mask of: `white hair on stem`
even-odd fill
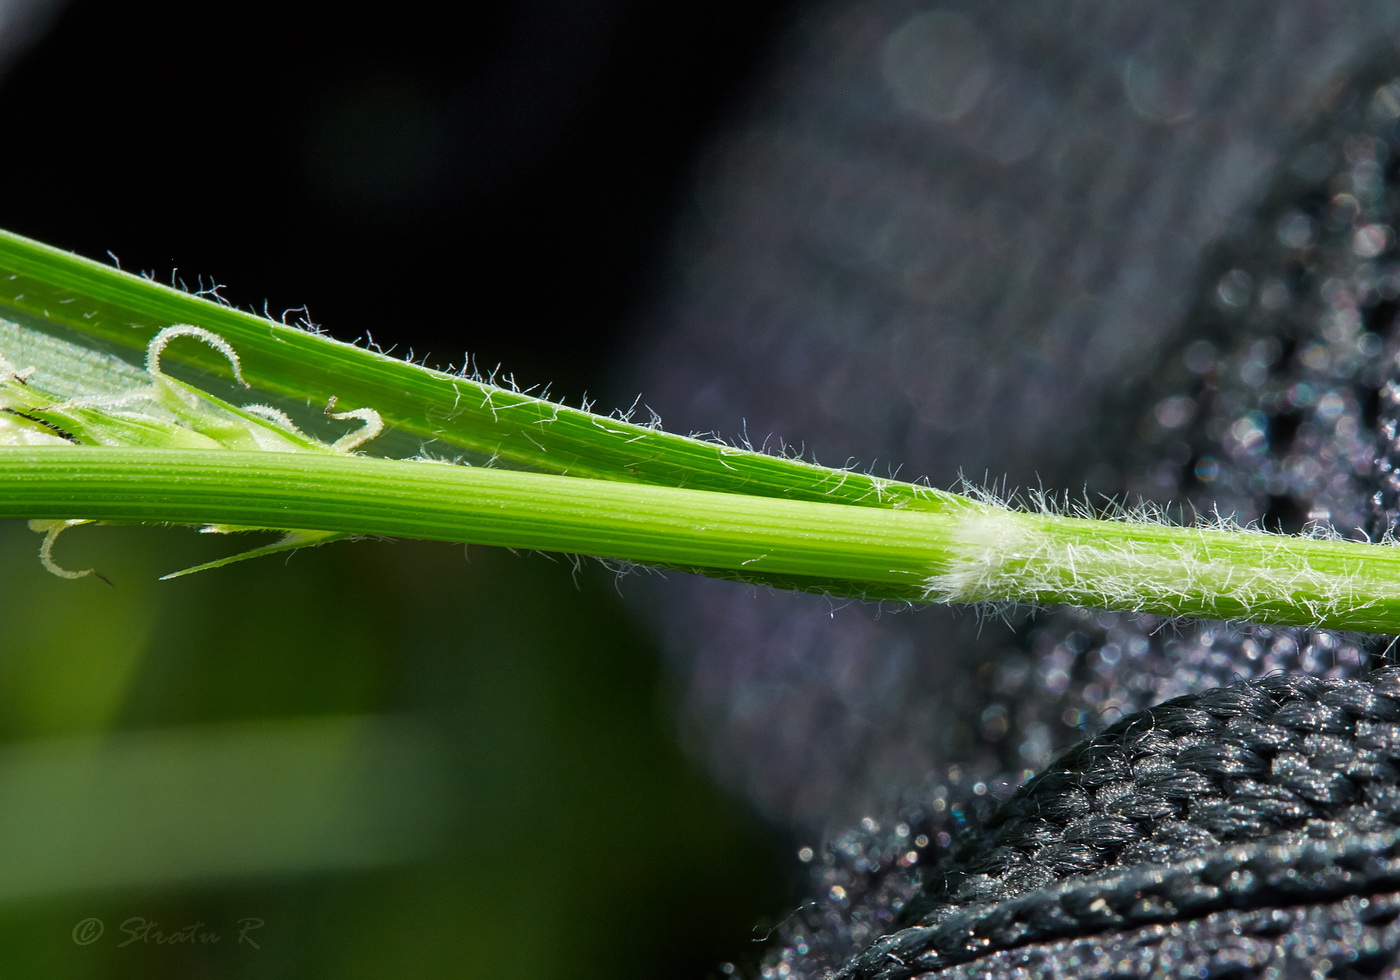
[[[61,533],[71,527],[92,522],[84,519],[37,519],[28,521],[29,530],[44,534],[44,538],[40,546],[39,556],[42,566],[49,572],[58,577],[70,580],[75,580],[92,575],[111,586],[111,581],[105,576],[91,568],[77,571],[64,568],[53,559],[52,553],[55,542]]]
[[[1360,562],[1328,561],[1321,564],[1295,548],[1299,540],[1341,543],[1348,540],[1332,527],[1313,521],[1297,536],[1274,533],[1219,513],[1201,514],[1191,526],[1171,521],[1162,506],[1152,503],[1129,506],[1110,501],[1099,507],[1034,490],[1027,494],[1031,512],[1008,510],[1006,494],[965,483],[959,491],[989,506],[987,510],[962,517],[952,535],[957,559],[925,581],[925,598],[931,601],[981,604],[1055,596],[1055,601],[1135,612],[1161,612],[1164,603],[1205,610],[1220,604],[1261,611],[1290,606],[1315,624],[1345,612],[1370,608],[1397,593],[1377,595],[1377,582],[1364,579]],[[1220,535],[1249,535],[1253,556],[1246,562],[1220,548],[1231,543]],[[1135,535],[1131,528],[1171,528],[1179,533],[1171,541]],[[1096,522],[1078,528],[1069,525],[1082,520]],[[1395,545],[1389,535],[1381,544]]]
[[[165,349],[171,341],[180,337],[190,337],[200,340],[225,356],[231,367],[234,379],[244,387],[251,387],[242,375],[239,356],[229,343],[221,336],[207,329],[189,324],[176,324],[164,328],[158,332],[148,345],[146,357],[146,371],[155,378],[163,376],[160,365],[160,361]]]
[[[350,453],[361,445],[377,437],[384,429],[384,423],[379,413],[371,408],[362,408],[339,412],[332,411],[338,401],[333,395],[326,408],[326,416],[336,420],[359,420],[364,423],[361,427],[346,434],[330,444],[330,448],[339,452]]]

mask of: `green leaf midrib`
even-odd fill
[[[961,498],[930,489],[787,458],[762,455],[585,412],[418,365],[237,310],[7,232],[0,232],[0,316],[8,310],[62,325],[134,350],[144,347],[161,328],[186,321],[219,332],[243,357],[244,375],[255,387],[280,396],[314,401],[336,396],[340,408],[374,407],[391,427],[418,437],[498,459],[506,465],[565,475],[792,499],[872,506],[942,506]],[[167,360],[226,378],[229,370],[220,357],[198,345],[178,345],[166,354]]]

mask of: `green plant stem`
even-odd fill
[[[289,528],[397,536],[565,552],[729,574],[749,579],[824,589],[839,582],[846,593],[905,598],[921,597],[923,580],[948,554],[945,538],[958,524],[937,512],[856,507],[629,484],[495,469],[367,458],[221,450],[164,450],[96,447],[0,448],[0,516]],[[970,501],[951,505],[951,510],[982,509]]]
[[[947,602],[1024,601],[1400,633],[1400,551],[1392,547],[1014,512],[945,492],[667,433],[400,360],[232,309],[0,231],[0,318],[4,341],[11,426],[90,427],[104,446],[0,447],[0,517],[253,526],[339,534],[384,534],[580,553],[782,586],[870,598]],[[416,444],[470,450],[537,473],[368,459],[315,452],[282,452],[124,447],[129,441],[175,446],[191,424],[178,410],[164,425],[135,411],[128,396],[157,384],[157,376],[95,347],[139,351],[173,323],[192,323],[218,334],[218,345],[182,341],[164,350],[162,363],[227,377],[235,350],[245,378],[264,393],[322,406],[334,395],[339,410],[371,408]],[[230,420],[241,410],[160,381],[189,402],[187,414]],[[250,552],[263,553],[321,539],[305,535]],[[244,413],[239,424],[250,432],[269,427]]]
[[[1400,549],[1346,542],[1019,513],[948,494],[943,507],[871,508],[628,484],[531,473],[353,457],[217,450],[164,450],[93,447],[41,447],[0,449],[0,517],[91,519],[119,522],[206,523],[388,535],[568,552],[702,571],[759,582],[878,598],[962,602],[1027,599],[1193,617],[1234,618],[1377,632],[1400,632]]]

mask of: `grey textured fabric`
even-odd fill
[[[1160,500],[1291,531],[1318,520],[1356,537],[1392,531],[1400,514],[1397,213],[1400,208],[1400,7],[1249,3],[1162,8],[1074,3],[835,4],[813,11],[776,75],[771,101],[716,150],[656,342],[642,368],[674,402],[650,401],[672,427],[783,434],[824,462],[895,460],[946,485],[957,473]],[[1083,898],[1089,911],[1063,930],[1033,928],[977,946],[976,975],[1261,975],[1265,968],[1301,975],[1340,949],[1372,950],[1334,975],[1389,969],[1394,948],[1393,843],[1365,820],[1313,815],[1367,871],[1342,890],[1257,891],[1255,904],[1181,905],[1154,919],[1094,918],[1095,902],[1116,896],[1104,875],[1181,875],[1182,852],[1092,847],[1096,835],[1128,847],[1122,815],[1099,813],[1072,838],[1040,841],[1060,857],[992,874],[964,857],[1010,818],[994,804],[1077,739],[1160,702],[1283,671],[1341,683],[1358,678],[1389,649],[1385,638],[1060,610],[983,623],[937,611],[901,615],[698,582],[669,585],[664,609],[693,745],[770,816],[811,830],[860,823],[809,852],[815,900],[785,924],[764,976],[820,977],[848,962],[852,977],[965,969],[929,936],[956,915],[994,930]],[[1137,843],[1175,835],[1228,865],[1237,846],[1205,817],[1170,809],[1132,816]],[[1320,748],[1305,768],[1318,787],[1352,783],[1351,763]],[[1258,854],[1305,862],[1314,844],[1277,825]],[[950,891],[949,872],[995,878],[993,893]],[[1218,962],[1189,953],[1188,934],[1228,950]],[[1020,796],[1053,811],[1045,777]],[[1349,936],[1342,915],[1375,908]],[[1068,813],[1079,798],[1067,783],[1057,797]],[[1170,778],[1201,776],[1188,757]],[[1122,930],[1104,955],[1104,930]],[[1377,769],[1388,786],[1395,759]]]
[[[1102,945],[1122,944],[1118,931],[1195,919],[1200,937],[1243,924],[1239,917],[1202,921],[1222,911],[1262,912],[1390,895],[1400,888],[1400,671],[1392,667],[1353,681],[1283,674],[1180,698],[1130,718],[1088,741],[1033,779],[982,826],[965,836],[899,917],[904,926],[862,951],[840,975],[865,980],[895,980],[1048,941],[1097,936]],[[1274,935],[1270,951],[1256,950],[1243,975],[1261,975],[1265,966],[1299,958],[1297,933]],[[1376,965],[1400,962],[1396,937],[1387,931],[1386,947],[1376,935],[1351,952],[1370,953]]]
[[[1226,326],[1211,296],[1234,297],[1217,250],[1233,237],[1244,256],[1312,234],[1305,224],[1265,227],[1257,216],[1289,162],[1321,187],[1345,150],[1340,132],[1322,153],[1307,154],[1307,137],[1344,109],[1342,95],[1400,29],[1400,9],[1388,4],[1249,3],[1158,7],[1068,3],[834,4],[813,10],[776,70],[766,100],[712,152],[640,372],[648,401],[672,428],[791,439],[825,464],[847,462],[949,485],[962,470],[975,480],[1181,501],[1186,496],[1246,520],[1263,518],[1270,497],[1224,473],[1208,488],[1189,486],[1186,449],[1147,426],[1212,425],[1254,393],[1250,381],[1262,370],[1276,386],[1293,382],[1283,348],[1241,346],[1205,335]],[[688,702],[687,735],[723,778],[774,818],[818,830],[869,815],[893,785],[912,785],[931,770],[959,765],[972,783],[1032,772],[1085,732],[1124,713],[1231,677],[1282,668],[1357,670],[1357,652],[1259,641],[1241,652],[1168,636],[1136,655],[1155,624],[1089,617],[1072,653],[1024,619],[1007,626],[944,610],[901,615],[804,596],[762,595],[721,583],[669,584],[663,625]],[[1278,290],[1257,269],[1243,288],[1252,334],[1310,329],[1292,291],[1277,310]],[[1028,676],[1048,697],[1036,718],[1012,719],[1005,698],[1022,699],[1026,644],[1065,664]],[[1194,366],[1202,377],[1233,372],[1240,394],[1199,409],[1191,391],[1161,384]],[[1316,504],[1347,532],[1366,517],[1364,500],[1337,507],[1333,487]],[[959,51],[958,72],[925,92],[910,79],[947,61],[947,50]],[[1135,662],[1121,669],[1092,654],[1125,629],[1119,648]],[[1322,391],[1316,417],[1352,432]],[[1187,325],[1194,310],[1223,322]],[[1245,426],[1231,445],[1247,452]],[[1177,669],[1184,650],[1199,663]]]

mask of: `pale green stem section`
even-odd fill
[[[753,581],[869,597],[958,602],[1018,600],[1400,634],[1400,550],[1392,546],[1018,513],[948,494],[940,508],[870,508],[628,484],[520,472],[353,457],[217,450],[167,450],[94,447],[0,448],[0,517],[81,518],[126,522],[211,523],[388,535],[569,552],[695,570]]]
[[[929,581],[929,598],[951,602],[1015,600],[1205,618],[1238,619],[1285,625],[1311,625],[1367,632],[1400,633],[1400,547],[1335,540],[1120,520],[1090,520],[1049,515],[997,512],[985,517],[971,517],[960,531],[962,559]]]

